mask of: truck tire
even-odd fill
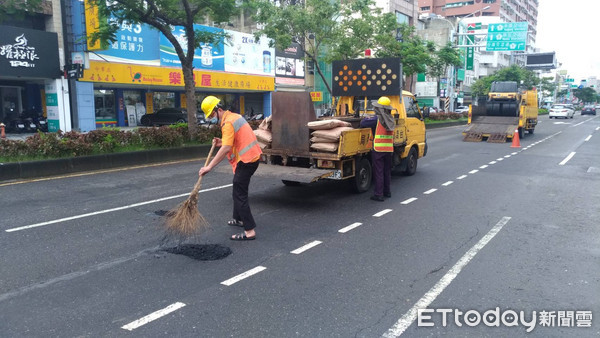
[[[417,169],[417,165],[418,155],[417,151],[415,148],[411,148],[408,155],[406,159],[407,162],[406,167],[404,174],[407,176],[411,176],[415,174]]]
[[[356,160],[356,168],[355,177],[351,179],[352,186],[354,190],[358,193],[362,193],[367,191],[370,189],[372,178],[372,169],[371,164],[367,158],[361,158]]]
[[[521,127],[518,128],[519,139],[522,139],[524,136],[524,129]]]
[[[527,129],[528,133],[530,134],[534,134],[534,129]]]

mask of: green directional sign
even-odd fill
[[[488,51],[521,51],[525,50],[527,40],[528,26],[528,22],[506,22],[508,23],[488,24],[488,35],[486,49]]]
[[[568,78],[564,80],[566,81],[564,82],[569,83],[574,83],[574,79]]]

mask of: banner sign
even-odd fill
[[[195,50],[193,65],[195,69],[205,69],[221,71],[225,70],[224,63],[224,56],[225,48],[223,38],[217,45],[210,44],[203,44]],[[160,55],[160,62],[161,66],[181,66],[181,63],[173,45],[161,32],[159,41]],[[182,47],[185,53],[187,53],[187,38],[184,29],[180,26],[172,27],[172,33]],[[194,24],[194,31],[204,31],[217,33],[223,31],[223,29]]]
[[[99,32],[100,22],[100,17],[97,4],[92,0],[84,0],[85,12],[85,24],[87,36],[87,49],[91,51],[95,51],[103,49],[101,43],[99,39],[95,40],[92,44],[91,34]]]
[[[160,65],[158,44],[159,38],[159,32],[148,25],[142,24],[131,24],[123,22],[116,34],[116,41],[109,43],[108,49],[96,52],[101,56],[90,53],[90,60],[101,60],[105,61],[149,65]]]
[[[155,67],[139,65],[133,65],[113,63],[106,63],[94,61],[90,61],[90,69],[85,69],[83,77],[79,81],[119,84],[139,85],[150,86],[174,86],[183,87],[184,85],[182,70],[177,68]],[[252,91],[273,91],[275,87],[274,77],[252,75],[236,74],[195,70],[194,75],[197,88],[232,89]]]
[[[275,52],[274,48],[269,47],[269,39],[263,36],[258,42],[253,35],[239,32],[226,30],[225,32],[231,37],[225,43],[225,71],[251,74],[275,76]]]
[[[301,83],[297,82],[293,84],[297,84],[304,85],[304,78],[305,74],[304,65],[304,53],[299,44],[294,43],[288,48],[282,51],[278,49],[275,50],[276,59],[275,64],[275,74],[277,78],[281,78],[302,79]],[[277,83],[285,83],[285,81],[276,80]]]
[[[36,30],[14,27],[4,26],[0,26],[0,61],[0,75],[5,76],[33,77],[42,78],[55,79],[60,77],[60,72],[58,42],[58,37],[56,33],[52,33]]]

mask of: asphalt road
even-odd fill
[[[255,177],[251,185],[251,205],[258,224],[256,241],[234,243],[227,238],[240,229],[225,225],[231,214],[231,174],[214,172],[204,178],[199,208],[212,227],[199,240],[199,244],[219,244],[231,248],[233,254],[219,261],[201,261],[160,251],[162,211],[169,210],[185,199],[204,160],[39,180],[0,184],[0,336],[59,337],[173,336],[190,337],[345,337],[416,336],[521,337],[600,336],[600,207],[600,118],[576,116],[568,120],[550,120],[544,115],[534,134],[521,139],[521,148],[511,148],[511,144],[462,143],[461,126],[428,131],[429,152],[413,177],[393,177],[393,197],[381,203],[369,200],[370,193],[355,194],[342,182],[326,181],[299,187],[286,187],[278,181]],[[496,311],[497,321],[486,315],[485,311]],[[531,328],[532,311],[536,312],[535,328]],[[543,326],[546,317],[553,325]]]

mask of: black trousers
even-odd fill
[[[250,179],[257,169],[259,165],[259,161],[247,163],[240,161],[237,165],[233,180],[233,189],[232,193],[233,201],[233,217],[235,220],[242,221],[244,225],[244,229],[247,231],[253,230],[256,226],[254,219],[251,212],[248,198],[248,194]]]

